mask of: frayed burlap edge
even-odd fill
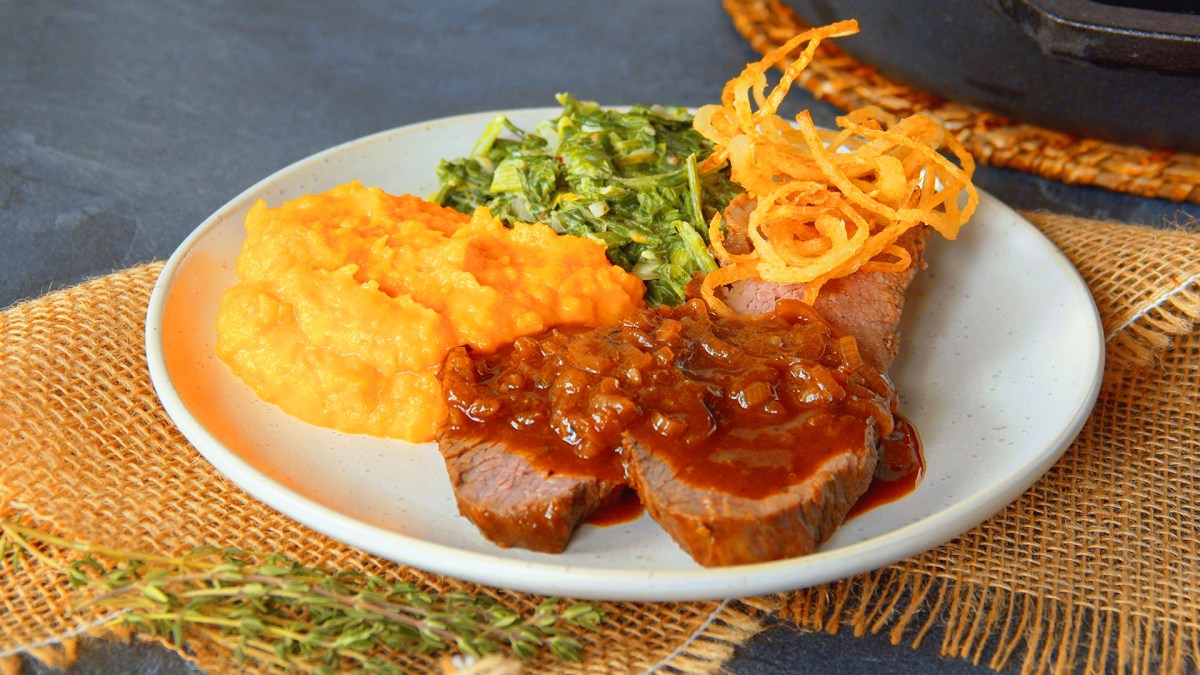
[[[723,671],[723,666],[733,657],[735,650],[763,629],[763,617],[780,609],[772,600],[763,598],[722,602],[696,631],[681,640],[679,647],[643,671],[647,674],[710,675]],[[109,640],[128,643],[137,640],[153,643],[170,650],[199,667],[203,666],[186,649],[163,639],[149,638],[126,629],[95,627],[91,621],[40,642],[0,655],[0,675],[21,675],[27,658],[51,669],[64,670],[75,664],[79,656],[81,641],[88,639]],[[505,658],[494,670],[490,668],[469,668],[470,675],[487,675],[492,672],[512,673],[525,671],[524,664]],[[442,659],[442,670],[447,673],[459,672],[446,659]],[[603,667],[589,669],[603,672]]]
[[[940,653],[998,670],[1018,664],[1022,673],[1082,672],[1093,673],[1187,673],[1200,669],[1200,614],[1194,607],[1157,614],[1118,602],[1101,605],[1086,599],[1018,590],[1005,583],[978,583],[953,570],[954,552],[941,557],[935,552],[840,582],[781,595],[779,615],[803,629],[836,633],[847,628],[857,636],[886,632],[892,644],[920,647],[932,633],[941,635]],[[1185,358],[1200,358],[1200,260],[1195,222],[1172,232],[1048,214],[1024,214],[1066,253],[1092,288],[1105,329],[1107,359],[1100,405],[1126,406],[1128,393],[1115,387],[1132,379],[1146,386],[1162,368],[1164,358],[1184,340],[1190,340]],[[1125,247],[1142,252],[1142,258],[1126,266],[1105,261],[1103,275],[1094,260],[1097,250],[1118,236]],[[1149,285],[1135,283],[1157,261],[1170,271]],[[1141,285],[1117,301],[1122,288]],[[1131,293],[1139,299],[1129,304]]]
[[[679,641],[678,647],[646,669],[650,672],[685,673],[718,673],[739,646],[762,629],[764,617],[774,613],[807,629],[835,632],[847,627],[857,635],[887,631],[892,643],[919,646],[936,627],[942,635],[941,652],[1001,669],[1018,659],[1024,672],[1050,672],[1072,662],[1094,671],[1118,667],[1125,672],[1147,672],[1152,663],[1170,670],[1183,670],[1189,654],[1200,652],[1200,637],[1195,626],[1165,618],[1148,618],[1135,612],[1084,606],[999,586],[967,583],[964,579],[921,570],[919,559],[834,584],[788,594],[719,604],[696,629]],[[1180,335],[1187,335],[1199,317],[1195,271],[1172,286],[1150,289],[1145,307],[1112,326],[1109,346],[1130,335],[1128,354],[1110,360],[1110,367],[1141,368],[1152,366]],[[1104,224],[1044,214],[1026,214],[1080,266],[1094,250],[1093,240],[1080,244],[1081,233],[1092,239]],[[70,663],[75,657],[78,638],[96,634],[83,623],[54,632],[22,652],[56,668]],[[0,658],[0,669],[7,673],[20,666],[20,655],[9,653]],[[1145,228],[1132,228],[1136,234],[1156,240],[1162,233]],[[1101,314],[1111,323],[1121,312],[1101,307]],[[1130,227],[1111,224],[1114,233],[1130,236]],[[1196,248],[1193,238],[1176,242],[1186,251]],[[155,263],[142,270],[156,275],[162,265]],[[105,632],[106,636],[128,639],[127,635]],[[19,510],[33,517],[33,510],[24,505]]]
[[[433,592],[462,591],[487,595],[518,611],[527,611],[542,599],[395,566],[313,533],[241,494],[197,455],[163,415],[147,379],[142,346],[144,304],[163,264],[151,263],[106,276],[11,307],[0,315],[0,378],[12,387],[0,401],[0,447],[15,452],[52,453],[48,461],[24,460],[0,468],[0,517],[58,536],[150,552],[177,553],[196,543],[276,549],[305,563],[341,569],[357,569],[422,583]],[[739,643],[761,630],[761,613],[743,602],[647,603],[599,603],[607,618],[599,630],[576,633],[584,648],[584,663],[564,663],[542,654],[524,667],[527,672],[641,672],[652,666],[658,672],[717,673]],[[0,574],[0,613],[11,632],[0,634],[0,667],[13,671],[27,657],[56,666],[68,665],[93,637],[130,638],[103,629],[103,617],[70,608],[78,599],[51,562],[33,560],[14,574]],[[146,505],[138,494],[160,483],[168,491],[186,487],[228,502],[233,517],[253,518],[246,528],[229,532],[215,523],[194,521],[195,510],[175,509],[113,523],[103,514]],[[163,645],[210,672],[265,672],[269,669],[236,663],[231,654],[197,636],[189,636],[186,649]],[[438,671],[438,657],[396,655],[398,662],[419,672]],[[106,463],[129,468],[95,481],[75,472]],[[114,401],[120,421],[91,406],[96,395]],[[162,544],[161,528],[170,527],[174,544]],[[132,452],[141,452],[139,461],[125,463]],[[58,440],[45,447],[44,433]],[[137,642],[160,642],[137,634]],[[66,561],[72,554],[55,555]]]
[[[678,648],[642,672],[647,674],[710,675],[723,672],[723,666],[733,657],[735,650],[763,629],[763,617],[780,609],[768,599],[753,599],[745,601],[728,601],[721,603],[695,632],[682,640]],[[187,650],[162,639],[148,638],[125,629],[113,628],[98,628],[84,624],[34,645],[24,646],[19,650],[0,655],[0,675],[22,675],[26,657],[48,668],[63,670],[70,668],[78,660],[81,641],[88,639],[110,640],[128,643],[137,640],[153,643],[170,650],[197,666],[202,666]],[[524,664],[505,658],[503,663],[495,672],[511,673],[524,671]],[[471,675],[488,675],[493,670],[472,668]],[[450,673],[458,672],[443,658],[443,672]]]
[[[746,598],[748,599],[723,601],[710,615],[708,619],[673,652],[645,670],[646,673],[674,673],[699,675],[720,672],[723,665],[732,658],[736,649],[763,629],[763,617],[778,611],[779,607],[772,598]]]
[[[1200,628],[1172,617],[1156,620],[1131,610],[1089,607],[1053,599],[1042,595],[962,582],[958,579],[903,569],[889,568],[833,585],[797,592],[785,602],[780,614],[803,629],[833,633],[849,629],[856,637],[886,632],[891,644],[919,648],[933,632],[941,635],[940,654],[998,670],[1019,666],[1021,673],[1081,672],[1090,673],[1194,673],[1200,648]]]
[[[615,626],[597,633],[583,632],[576,634],[584,646],[585,660],[579,664],[560,663],[546,657],[528,664],[503,656],[499,662],[468,665],[460,672],[447,657],[431,657],[410,665],[418,666],[422,672],[438,663],[442,672],[478,675],[549,672],[632,672],[707,675],[720,672],[739,646],[763,629],[763,618],[779,608],[768,598],[750,598],[711,603],[599,603]],[[22,606],[10,603],[13,597],[34,603],[23,610],[42,616],[41,627],[28,626],[32,641],[6,648],[0,640],[0,675],[18,675],[30,660],[51,669],[64,670],[75,664],[89,641],[99,640],[157,645],[174,652],[195,666],[211,672],[278,672],[271,667],[236,663],[231,655],[199,635],[189,635],[183,646],[112,623],[113,614],[85,609],[68,611],[46,620],[44,605],[66,607],[66,599],[73,596],[58,568],[82,557],[81,553],[48,547],[36,557],[25,557],[16,574],[0,579],[0,597],[10,597],[9,611],[22,612]],[[0,491],[0,517],[25,525],[52,536],[72,538],[54,519],[39,518],[29,504],[8,498],[8,490]],[[645,644],[627,642],[630,623],[642,625],[640,630],[665,636],[675,644],[649,661]],[[12,586],[30,585],[43,589],[43,593],[11,593]],[[676,617],[685,614],[699,617],[686,632],[675,632],[688,623]],[[424,581],[432,590],[459,583],[449,579],[434,582]],[[616,652],[624,652],[615,662],[605,661]],[[502,594],[511,599],[523,594]],[[657,617],[657,621],[646,623],[648,617]],[[392,564],[380,561],[383,569]]]
[[[73,610],[55,618],[55,628],[47,631],[28,626],[28,632],[39,636],[36,641],[5,649],[0,641],[0,675],[18,675],[23,672],[26,658],[54,670],[67,670],[75,664],[88,640],[99,640],[115,642],[156,644],[171,650],[187,661],[200,665],[188,651],[173,644],[167,639],[139,633],[126,626],[111,621],[117,615],[110,611]],[[10,604],[13,596],[11,585],[33,582],[46,592],[53,588],[55,598],[51,599],[51,593],[43,593],[34,601],[54,604],[73,592],[68,588],[63,575],[56,567],[67,565],[84,557],[81,553],[62,550],[41,550],[38,557],[25,557],[20,567],[2,567],[6,572],[19,571],[21,579],[0,577],[0,597],[7,597],[5,610],[20,611]],[[10,498],[11,488],[0,484],[0,518],[21,523],[53,536],[68,534],[51,521],[39,518],[28,505]],[[31,607],[32,613],[38,613],[39,608]],[[154,264],[155,273],[162,265]]]

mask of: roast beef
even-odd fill
[[[648,512],[680,546],[702,565],[715,566],[772,561],[811,553],[839,527],[849,511],[869,487],[878,461],[875,426],[866,425],[857,437],[832,450],[813,473],[769,495],[746,496],[721,487],[697,485],[686,477],[687,467],[675,466],[654,450],[654,438],[648,434],[630,434],[624,439],[633,483]],[[769,454],[776,448],[762,447],[756,450]]]
[[[624,482],[604,481],[588,475],[556,475],[554,470],[536,466],[529,457],[528,447],[524,453],[515,447],[513,438],[495,440],[484,437],[467,438],[465,434],[445,433],[439,439],[439,448],[444,457],[460,513],[472,521],[485,537],[502,547],[518,547],[541,552],[558,553],[565,549],[577,527],[589,516],[620,497],[625,488]]]
[[[616,326],[581,332],[555,331],[485,357],[456,349],[446,361],[442,387],[451,412],[438,438],[462,511],[495,543],[544,551],[562,550],[575,527],[588,515],[619,496],[627,476],[653,517],[702,565],[720,565],[762,561],[809,553],[834,530],[869,484],[876,464],[875,439],[891,431],[894,393],[887,379],[857,359],[853,339],[838,334],[818,313],[799,302],[782,302],[767,318],[716,317],[698,299],[676,308],[662,307],[635,313]]]
[[[886,372],[897,355],[899,326],[904,306],[906,291],[923,264],[924,242],[930,231],[926,225],[908,230],[897,242],[912,256],[913,264],[901,272],[859,272],[827,282],[821,289],[814,306],[839,333],[855,336],[864,359],[880,372]],[[770,312],[780,299],[804,297],[804,286],[800,284],[781,284],[755,279],[748,279],[731,284],[719,293],[719,297],[734,311],[746,314]],[[749,212],[754,202],[743,194],[733,200],[725,211],[725,222],[728,229],[726,244],[731,253],[746,253],[752,248],[745,231]]]
[[[436,439],[447,468],[460,513],[472,521],[484,536],[498,545],[554,553],[564,550],[577,527],[589,516],[618,499],[627,486],[617,452],[620,428],[615,425],[589,431],[565,418],[576,403],[585,406],[600,393],[600,405],[619,406],[618,398],[598,392],[600,376],[578,367],[565,348],[557,355],[551,345],[563,345],[575,335],[555,332],[539,343],[524,337],[492,356],[472,355],[464,346],[451,351],[443,366],[442,387],[448,407],[447,419],[438,430]]]
[[[681,319],[682,329],[668,344],[675,358],[670,373],[638,396],[638,403],[648,414],[631,425],[623,436],[624,457],[631,481],[651,516],[700,564],[709,566],[762,562],[810,553],[836,529],[871,482],[878,459],[875,439],[892,431],[894,392],[888,380],[857,360],[853,340],[837,334],[821,316],[797,301],[781,303],[774,312],[760,319],[713,318],[697,303],[689,307],[694,313]],[[698,383],[707,396],[679,396],[673,392]]]

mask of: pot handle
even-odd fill
[[[1149,3],[1144,0],[1107,0],[1100,2],[1089,0],[992,0],[999,10],[1009,17],[1049,55],[1113,67],[1139,68],[1185,75],[1200,75],[1200,16],[1193,1],[1183,0]],[[1154,10],[1139,7],[1147,4],[1155,6]]]

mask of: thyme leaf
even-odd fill
[[[397,673],[401,670],[387,659],[395,651],[417,654],[451,651],[477,658],[506,653],[526,660],[545,651],[563,660],[580,661],[583,649],[572,630],[595,630],[603,620],[601,609],[590,603],[565,603],[549,598],[526,617],[489,596],[457,592],[435,593],[410,582],[387,579],[378,575],[308,566],[280,554],[248,552],[234,548],[201,547],[175,557],[98,546],[54,536],[13,521],[0,519],[0,574],[27,570],[31,560],[57,569],[81,595],[75,607],[106,609],[109,625],[120,624],[183,645],[190,638],[204,638],[228,650],[241,662],[259,662],[290,670],[333,672],[351,668],[370,673]],[[55,549],[83,555],[68,563],[50,553]]]

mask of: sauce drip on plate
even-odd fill
[[[676,308],[661,307],[634,313],[613,328],[555,330],[536,338],[522,338],[491,355],[469,356],[467,350],[453,351],[445,366],[443,390],[450,413],[441,436],[480,435],[497,441],[551,475],[588,475],[620,482],[624,473],[620,447],[631,438],[669,459],[682,481],[750,499],[767,498],[810,476],[847,448],[861,447],[872,426],[880,433],[891,432],[894,392],[889,382],[860,361],[851,338],[837,337],[819,315],[800,302],[784,301],[770,317],[713,317],[697,299]]]
[[[847,515],[849,519],[873,509],[898,500],[914,491],[924,475],[925,461],[918,431],[908,418],[894,414],[895,426],[893,432],[880,440],[879,445],[880,456],[874,478],[866,493],[862,495]]]
[[[618,500],[602,508],[588,517],[585,522],[590,525],[601,527],[613,526],[636,520],[643,514],[644,508],[636,492],[631,489],[626,489]]]

